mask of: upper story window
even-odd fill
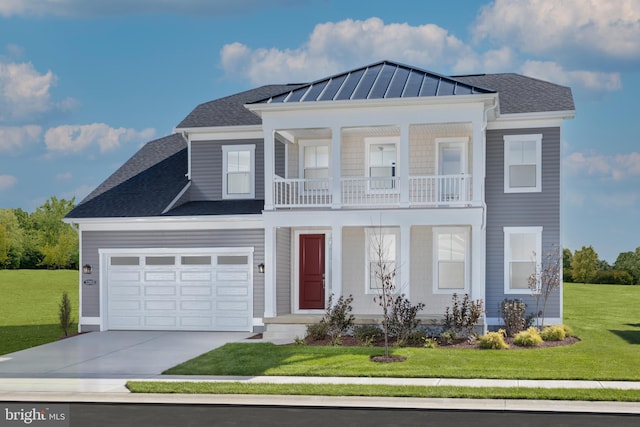
[[[468,255],[468,243],[469,245],[468,229],[461,227],[440,227],[434,229],[434,252],[436,256],[434,258],[434,293],[449,293],[465,291],[468,287],[468,279],[469,275],[468,271],[469,265],[467,261]]]
[[[504,227],[504,288],[505,294],[529,294],[531,291],[529,287],[529,278],[539,269],[536,257],[541,254],[542,238],[542,227]]]
[[[223,153],[223,186],[222,197],[228,199],[255,198],[255,145],[232,145],[222,147]]]
[[[370,294],[381,293],[384,278],[390,280],[394,287],[399,281],[400,232],[399,228],[366,228],[366,286],[365,293]]]
[[[300,154],[301,175],[305,180],[304,187],[305,191],[316,190],[328,190],[330,149],[327,141],[306,141],[300,143],[301,147]]]
[[[537,192],[542,191],[542,181],[541,177],[542,161],[542,134],[533,134],[529,135],[504,135],[504,193]]]
[[[387,190],[396,188],[395,176],[397,176],[396,169],[399,138],[395,137],[383,137],[379,138],[366,138],[367,152],[367,175],[370,179],[369,184],[369,190]]]

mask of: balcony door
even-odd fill
[[[467,185],[465,176],[467,169],[466,163],[467,151],[467,138],[444,138],[436,140],[438,156],[438,166],[437,170],[438,180],[438,202],[453,202],[466,200],[466,191]]]

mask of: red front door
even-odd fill
[[[300,280],[299,297],[299,308],[303,310],[306,309],[324,309],[325,305],[324,283],[325,279],[325,234],[301,234],[299,242],[299,276]]]

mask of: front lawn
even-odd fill
[[[63,291],[68,291],[73,310],[73,316],[77,325],[78,315],[78,272],[70,270],[0,270],[0,355],[17,351],[57,340],[64,333],[59,325],[58,314],[58,307]],[[74,324],[72,331],[78,330]]]
[[[406,348],[393,349],[394,353],[408,357],[406,362],[383,364],[369,362],[369,356],[381,353],[381,349],[361,347],[278,346],[267,343],[235,343],[226,345],[168,370],[165,374],[200,375],[241,375],[245,376],[264,375],[327,376],[483,378],[527,379],[640,380],[640,366],[638,356],[640,349],[640,320],[638,316],[640,304],[640,287],[599,285],[566,284],[564,289],[565,321],[583,341],[573,345],[562,347],[516,351]]]

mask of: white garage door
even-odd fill
[[[155,252],[151,250],[132,252],[127,250],[111,252],[103,255],[103,261],[106,265],[107,313],[107,329],[116,330],[195,330],[218,331],[252,331],[252,249],[211,249],[200,251]]]

